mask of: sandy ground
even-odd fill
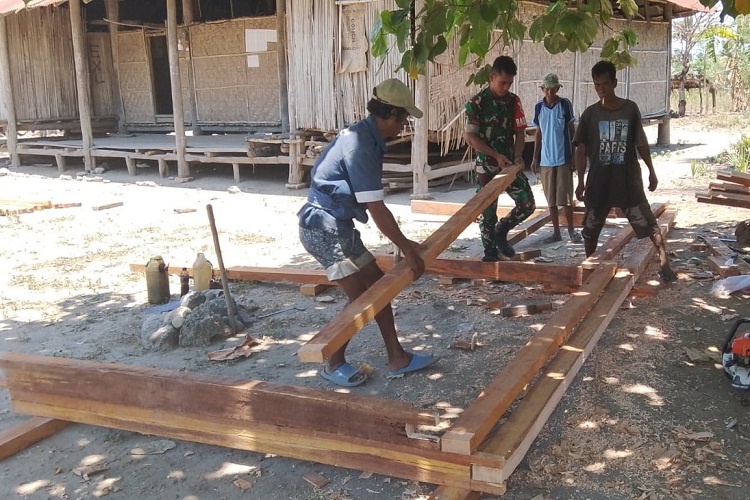
[[[159,178],[155,168],[138,169],[138,177],[128,177],[124,165],[117,165],[97,179],[77,180],[75,167],[62,180],[55,167],[23,166],[0,178],[0,197],[82,203],[82,207],[46,210],[0,218],[3,241],[0,252],[0,350],[182,370],[326,389],[334,388],[316,375],[318,366],[299,363],[293,353],[344,307],[346,298],[334,289],[327,303],[300,294],[296,286],[249,283],[232,284],[232,292],[243,301],[253,301],[263,314],[294,306],[301,309],[258,320],[246,331],[263,343],[250,358],[228,362],[209,361],[206,353],[241,343],[242,337],[217,340],[207,347],[155,352],[142,348],[139,339],[142,322],[154,309],[147,304],[144,275],[130,272],[129,266],[161,254],[174,268],[191,264],[200,251],[216,262],[204,205],[213,204],[226,265],[318,267],[298,244],[295,215],[306,193],[284,189],[285,168],[245,170],[237,194],[226,190],[234,183],[229,168],[206,166],[195,170],[196,181],[184,185]],[[708,293],[713,280],[695,279],[707,268],[704,254],[689,251],[697,234],[733,234],[735,223],[748,217],[747,210],[696,204],[693,192],[706,187],[719,167],[710,161],[738,137],[744,122],[733,116],[731,129],[716,128],[731,120],[712,117],[673,121],[672,146],[653,152],[661,185],[650,201],[668,201],[680,211],[668,241],[680,280],[654,297],[637,299],[620,311],[524,461],[509,480],[507,498],[746,498],[750,425],[747,394],[732,389],[714,362],[692,362],[685,352],[720,346],[736,315],[750,314],[745,298],[716,299]],[[424,499],[434,486],[289,459],[179,441],[172,448],[153,455],[136,455],[133,449],[151,444],[159,448],[161,438],[77,424],[0,463],[0,498],[108,498]],[[434,277],[423,276],[393,301],[400,334],[408,349],[437,352],[443,358],[433,369],[388,382],[385,354],[376,328],[369,324],[353,339],[349,351],[352,364],[367,363],[375,369],[370,382],[352,392],[402,400],[439,414],[447,427],[568,297],[543,293],[537,285],[467,281],[441,287]],[[409,237],[424,240],[445,218],[411,214],[407,192],[386,199]],[[481,299],[502,297],[512,304],[546,299],[554,310],[525,318],[503,319],[481,306]],[[540,244],[552,231],[548,226],[516,247],[543,249],[543,255],[560,264],[582,260],[582,244]],[[480,253],[477,226],[471,225],[448,250],[445,256],[471,258]],[[440,201],[467,201],[475,188],[462,182],[434,190]],[[12,412],[7,391],[0,389],[0,432],[28,418]],[[390,246],[372,224],[361,228],[367,246],[387,252]],[[449,349],[452,342],[475,336],[484,346],[471,352]],[[85,479],[74,473],[76,467],[98,463],[107,469]],[[310,471],[323,475],[330,483],[319,490],[301,478]],[[121,206],[96,212],[92,207],[122,201]],[[652,263],[642,280],[654,279],[656,269]],[[179,280],[171,279],[171,292],[179,292]],[[175,213],[193,207],[194,213]]]

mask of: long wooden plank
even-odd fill
[[[499,469],[478,465],[473,468],[473,476],[478,479],[504,482],[521,462],[544,425],[607,327],[657,251],[650,241],[642,241],[628,261],[633,271],[621,270],[612,280],[597,303],[580,323],[568,342],[564,345],[546,369],[544,375],[532,388],[521,403],[514,410],[497,434],[483,443],[479,449],[480,452],[503,457],[506,463]],[[658,220],[662,234],[665,238],[674,223],[677,211],[668,211]]]
[[[38,417],[33,417],[22,423],[0,433],[0,460],[3,460],[18,453],[58,432],[62,429],[70,425],[70,422],[61,420]]]
[[[747,186],[750,186],[750,174],[733,171],[727,171],[725,172],[718,172],[716,177],[719,180],[735,183]]]
[[[552,316],[546,325],[522,348],[483,392],[466,410],[443,436],[441,440],[441,450],[464,454],[470,454],[477,449],[496,423],[524,388],[568,337],[576,324],[593,306],[615,273],[616,265],[612,263],[602,263],[566,304]]]
[[[156,372],[118,365],[110,378],[106,373],[89,367],[103,364],[65,360],[79,367],[61,384],[59,369],[52,370],[50,366],[59,368],[70,363],[59,364],[60,359],[27,355],[26,360],[36,360],[32,367],[12,358],[16,355],[3,354],[0,363],[8,378],[12,406],[16,412],[185,440],[273,454],[411,479],[496,494],[502,490],[502,485],[473,481],[470,475],[472,463],[501,465],[498,460],[458,455],[440,451],[435,443],[403,437],[398,439],[372,439],[340,433],[344,428],[337,424],[339,408],[350,414],[343,418],[351,418],[360,401],[350,400],[346,406],[336,405],[334,398],[348,398],[346,394],[330,392],[328,426],[317,430],[288,424],[290,420],[307,418],[302,414],[315,405],[287,406],[287,418],[270,422],[254,413],[263,411],[266,398],[254,393],[243,399],[227,397],[237,390],[236,380],[223,377],[178,373],[149,385],[146,380]],[[133,384],[133,380],[116,381],[115,374],[139,374],[140,384],[132,391],[122,389],[125,384]],[[200,390],[196,393],[189,391],[202,385],[201,379],[215,381],[212,388],[216,395],[208,400]],[[199,379],[186,386],[179,386],[178,380],[185,377]],[[379,407],[382,414],[388,411],[377,398],[362,397],[358,400],[372,399]],[[179,399],[196,399],[195,404],[184,406]],[[105,391],[111,391],[113,396],[102,402]],[[230,403],[218,408],[222,399],[231,399]],[[352,424],[367,425],[361,419]],[[92,382],[99,379],[98,387]]]
[[[520,463],[571,383],[616,313],[620,305],[626,298],[635,281],[631,273],[623,273],[612,280],[599,300],[546,369],[542,379],[535,384],[517,407],[513,411],[495,436],[489,439],[479,448],[480,452],[504,457],[507,463],[500,469],[475,466],[473,472],[475,476],[486,479],[491,478],[496,482],[505,482]]]
[[[470,279],[486,279],[535,283],[556,283],[577,286],[582,284],[582,270],[580,266],[510,261],[484,262],[477,260],[453,259],[437,259],[427,267],[426,273],[447,277]],[[394,257],[390,255],[376,255],[377,264],[385,271],[391,270],[394,265]]]
[[[323,362],[344,345],[366,324],[413,280],[413,273],[405,261],[402,261],[359,297],[348,305],[314,337],[298,350],[298,356],[301,362]],[[428,267],[460,234],[515,178],[521,168],[520,164],[508,168],[506,173],[499,175],[483,188],[466,204],[423,243],[425,250],[421,253],[425,263]]]
[[[742,208],[750,208],[750,196],[724,192],[710,191],[708,195],[702,194],[696,194],[697,202]]]
[[[732,182],[718,181],[714,181],[709,183],[709,191],[722,191],[731,193],[744,194],[750,194],[750,187]]]
[[[547,224],[552,220],[548,210],[545,211],[526,220],[509,232],[508,238],[508,242],[513,245],[519,242]]]
[[[418,425],[437,425],[436,416],[416,409],[409,403],[300,387],[277,385],[258,381],[176,372],[152,368],[58,358],[47,358],[18,353],[0,353],[0,368],[6,372],[8,387],[13,398],[14,392],[23,391],[36,394],[37,399],[43,401],[51,396],[78,398],[115,405],[121,402],[138,401],[140,406],[150,409],[162,408],[166,401],[173,410],[185,413],[241,420],[249,425],[261,423],[312,431],[318,430],[391,442],[399,442],[406,435],[405,424]]]
[[[582,283],[582,271],[580,266],[510,261],[488,262],[460,259],[437,259],[425,269],[426,274],[468,279],[488,279],[534,283],[556,283],[577,286]],[[291,268],[278,268],[243,266],[227,267],[227,276],[230,281],[253,281],[318,285],[336,285],[328,280],[324,272],[320,270],[306,270]],[[391,255],[375,254],[376,260],[380,268],[385,272],[393,270],[395,258]],[[131,272],[144,273],[146,265],[142,264],[130,264]],[[176,276],[181,273],[182,267],[170,265],[168,272]],[[187,267],[188,273],[192,277],[192,267]]]

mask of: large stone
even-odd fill
[[[213,314],[205,303],[193,309],[191,314],[186,317],[179,334],[179,346],[203,346],[208,345],[213,337],[225,334],[225,328],[220,314]]]
[[[191,291],[181,298],[180,307],[186,307],[192,310],[193,309],[206,302],[206,295],[202,292],[195,291]]]
[[[147,316],[142,325],[141,338],[141,343],[144,348],[154,350],[165,350],[173,348],[178,345],[179,331],[170,324],[164,324],[167,314],[156,314]]]
[[[179,329],[183,326],[185,319],[192,311],[189,307],[180,306],[167,314],[164,321],[164,324],[171,324],[174,328]]]

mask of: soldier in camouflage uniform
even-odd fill
[[[526,120],[519,97],[509,91],[517,71],[517,67],[513,59],[507,56],[499,56],[493,63],[489,86],[473,97],[466,105],[467,124],[465,137],[468,144],[477,151],[476,168],[479,175],[479,189],[486,185],[504,168],[512,164],[523,163],[522,155],[525,144],[525,136]],[[499,261],[498,251],[510,258],[516,253],[507,240],[508,232],[532,214],[536,207],[532,191],[527,177],[521,172],[505,192],[515,201],[515,206],[507,216],[498,221],[497,214],[497,199],[485,209],[479,219],[481,239],[484,250],[483,261]]]

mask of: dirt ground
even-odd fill
[[[124,165],[112,164],[106,174],[77,179],[75,166],[62,179],[54,166],[22,166],[0,177],[0,198],[81,202],[82,206],[0,217],[0,350],[216,374],[333,390],[317,373],[318,366],[299,363],[293,353],[346,305],[344,295],[334,289],[324,301],[302,295],[296,286],[253,283],[232,283],[232,293],[241,301],[256,303],[260,314],[295,306],[300,309],[256,320],[245,332],[263,341],[250,358],[226,362],[209,361],[207,353],[242,342],[242,336],[217,340],[207,347],[177,348],[168,352],[149,351],[140,344],[141,324],[155,309],[146,302],[145,275],[131,272],[129,266],[159,254],[174,268],[192,264],[197,252],[204,252],[216,264],[205,204],[213,204],[226,265],[317,267],[298,242],[295,215],[307,192],[285,189],[285,167],[244,171],[239,192],[231,193],[231,168],[198,166],[193,183],[181,184],[159,177],[155,167],[139,169],[137,177],[129,177]],[[649,201],[667,201],[680,212],[668,240],[679,281],[653,297],[635,299],[622,307],[523,462],[509,480],[506,499],[747,498],[750,448],[750,394],[732,389],[715,360],[693,361],[688,354],[720,347],[736,317],[750,315],[746,296],[717,299],[708,292],[717,277],[706,279],[706,254],[689,250],[698,234],[733,235],[735,224],[750,217],[748,210],[695,203],[694,192],[705,188],[722,166],[714,160],[750,123],[742,117],[723,115],[672,120],[672,147],[653,149],[660,185]],[[0,498],[225,499],[425,499],[435,486],[301,461],[181,441],[166,444],[162,438],[77,424],[0,463]],[[424,372],[388,382],[385,355],[377,329],[369,324],[353,339],[348,352],[352,364],[368,363],[374,370],[369,382],[351,392],[407,401],[438,414],[447,427],[568,297],[543,293],[538,285],[467,281],[441,286],[435,277],[423,276],[393,301],[400,334],[407,349],[439,353],[442,361]],[[398,193],[386,199],[410,238],[422,241],[446,219],[410,213],[408,193]],[[554,310],[529,317],[504,319],[482,306],[481,300],[500,297],[515,305],[535,300],[552,301]],[[583,260],[582,244],[541,244],[552,228],[546,227],[516,247],[541,248],[544,256],[559,264]],[[471,225],[444,254],[454,258],[475,258],[480,252],[477,226]],[[467,201],[475,187],[458,182],[433,191],[439,201]],[[12,412],[7,391],[0,388],[0,432],[28,418]],[[391,247],[372,224],[361,228],[366,245],[377,252]],[[484,347],[468,352],[449,348],[454,340],[470,340],[474,335]],[[330,482],[320,490],[302,479],[309,472],[320,473]],[[102,472],[81,478],[78,467],[101,464]],[[123,206],[97,211],[91,207],[121,201]],[[640,280],[655,279],[654,262]],[[170,280],[173,295],[180,291],[177,277]],[[153,454],[136,454],[135,448],[153,448]],[[540,184],[534,185],[537,200],[543,200]],[[656,129],[646,130],[653,143]]]

